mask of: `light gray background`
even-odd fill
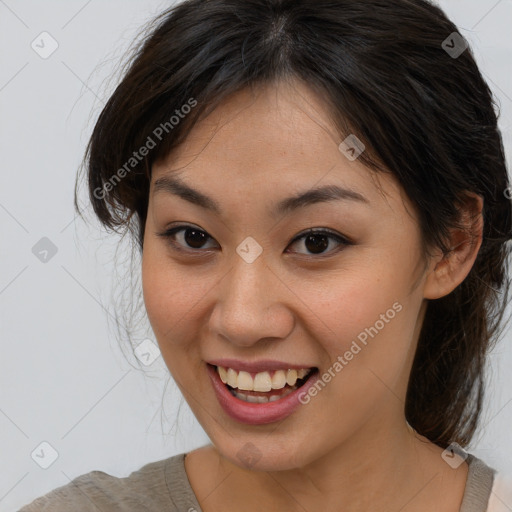
[[[106,81],[141,26],[171,2],[151,0],[69,1],[0,0],[0,162],[0,311],[1,341],[0,368],[0,511],[10,511],[90,470],[100,470],[123,477],[147,463],[206,444],[207,438],[184,403],[177,428],[175,424],[181,398],[160,356],[142,371],[126,360],[118,345],[112,323],[116,237],[107,235],[94,223],[87,225],[75,216],[72,203],[75,177],[91,127],[115,81]],[[512,0],[444,0],[439,2],[469,41],[502,110],[500,124],[505,142],[508,162],[512,162]],[[469,450],[500,470],[512,472],[512,442],[509,435],[512,423],[511,330],[507,330],[505,338],[492,355],[488,399],[483,421],[485,428]],[[51,34],[59,46],[51,56],[44,60],[30,46],[43,30]],[[42,237],[48,237],[57,248],[57,253],[44,264],[31,251]],[[46,470],[39,466],[50,460],[51,450],[41,442],[48,442],[59,456]],[[141,327],[139,341],[151,336]]]

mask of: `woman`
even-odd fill
[[[123,479],[92,471],[21,510],[162,510],[199,511],[264,510],[351,511],[384,510],[476,512],[503,506],[503,488],[497,489],[496,471],[465,450],[476,429],[483,401],[483,372],[486,355],[501,331],[508,296],[507,265],[512,222],[506,163],[491,94],[464,39],[439,8],[424,0],[188,0],[160,15],[97,121],[87,150],[86,167],[91,202],[100,221],[108,228],[129,230],[142,252],[143,291],[146,310],[166,365],[211,441],[211,445],[147,465]]]

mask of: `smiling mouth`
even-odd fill
[[[214,366],[221,380],[232,395],[240,400],[246,402],[263,404],[280,400],[304,385],[311,376],[316,372],[316,368],[276,370],[254,373],[245,372],[219,366]]]

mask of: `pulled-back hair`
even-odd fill
[[[462,40],[453,38],[457,29],[439,7],[425,0],[187,0],[169,9],[156,18],[133,55],[121,81],[100,114],[91,136],[84,160],[90,199],[98,219],[110,230],[128,229],[142,252],[152,164],[182,142],[195,124],[222,103],[229,95],[248,87],[291,79],[302,81],[322,98],[341,140],[354,133],[367,147],[358,159],[374,172],[393,173],[417,211],[425,255],[435,246],[449,254],[447,242],[451,230],[460,226],[459,209],[468,191],[483,196],[483,241],[471,271],[462,283],[444,297],[429,301],[409,381],[405,407],[406,420],[418,432],[443,448],[454,441],[466,447],[477,429],[483,402],[486,355],[501,333],[509,293],[508,262],[512,217],[506,163],[493,95],[479,71],[470,47],[457,56],[449,53],[443,43],[448,38],[450,49]]]

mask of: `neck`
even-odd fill
[[[378,510],[400,510],[410,501],[404,511],[428,510],[424,503],[432,505],[440,498],[443,503],[443,496],[426,497],[422,492],[429,485],[427,494],[431,494],[433,488],[449,485],[452,489],[452,505],[446,505],[446,510],[458,510],[464,489],[467,466],[455,474],[440,456],[443,450],[412,430],[404,420],[399,425],[383,423],[382,418],[379,422],[369,423],[352,436],[350,440],[302,467],[281,471],[256,471],[244,470],[222,458],[220,464],[230,476],[230,488],[237,487],[237,494],[244,495],[244,510],[261,509],[264,504],[268,510],[274,510],[277,503],[287,510],[308,511],[321,510],[325,512],[362,512]]]

